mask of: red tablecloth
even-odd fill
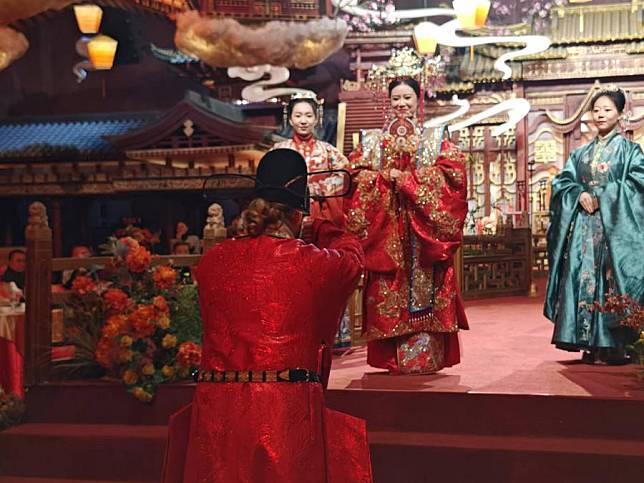
[[[23,359],[24,337],[24,312],[5,312],[0,312],[0,386],[8,393],[14,393],[21,397],[24,397],[24,382]]]

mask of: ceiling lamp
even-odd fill
[[[85,34],[96,34],[99,30],[102,18],[103,12],[99,6],[91,4],[85,4],[83,5],[76,5],[73,7],[79,30]]]
[[[438,41],[437,38],[437,34],[438,28],[436,24],[429,22],[421,22],[414,27],[413,36],[416,51],[422,55],[433,55],[436,49]]]
[[[490,8],[490,0],[453,0],[453,7],[462,29],[469,29],[484,27]]]
[[[87,45],[89,58],[93,66],[96,70],[108,70],[112,68],[118,43],[115,39],[105,35],[98,35],[90,40]]]

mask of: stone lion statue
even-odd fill
[[[28,211],[28,225],[36,227],[48,227],[48,219],[45,205],[40,202],[34,202],[29,206]]]

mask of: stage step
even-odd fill
[[[642,440],[644,433],[644,418],[641,417],[644,401],[631,399],[608,399],[585,397],[439,392],[346,390],[327,391],[326,400],[328,406],[366,420],[370,431],[420,432],[427,433],[489,435],[499,436],[564,437],[623,439]]]
[[[53,478],[31,477],[1,476],[0,477],[0,483],[147,483],[142,481],[120,480],[99,480],[77,479],[61,479]]]
[[[27,423],[9,429],[0,433],[0,475],[36,478],[62,478],[117,481],[159,481],[167,435],[167,427],[160,425],[123,425]]]
[[[454,434],[374,431],[369,433],[373,469],[376,482],[399,483],[433,483],[437,481],[449,481],[453,483],[479,482],[542,483],[546,481],[553,483],[603,483],[615,481],[637,481],[641,479],[644,457],[644,444],[643,440],[608,440],[602,439],[487,436],[467,434]]]
[[[541,483],[586,483],[639,480],[644,459],[644,422],[641,400],[612,398],[370,390],[329,390],[325,396],[328,406],[367,420],[375,483],[433,483],[442,479],[450,482]],[[82,382],[49,384],[33,388],[27,394],[27,424],[0,433],[0,474],[26,477],[158,481],[161,469],[168,416],[191,400],[195,386],[190,384],[161,385],[152,404],[141,403],[126,392],[121,384],[97,381]]]
[[[460,433],[521,436],[565,436],[574,435],[578,437],[640,439],[644,433],[643,402],[635,399],[559,396],[432,392],[352,390],[329,390],[326,394],[327,406],[365,419],[371,431],[416,431],[442,433]],[[35,423],[60,423],[164,425],[172,413],[191,401],[194,390],[194,384],[170,384],[160,386],[152,403],[142,403],[126,392],[121,384],[96,381],[50,384],[32,388],[27,394],[27,421]]]
[[[194,384],[181,383],[159,385],[155,399],[150,403],[142,403],[125,391],[124,385],[119,382],[109,382],[98,380],[89,380],[44,384],[32,388],[26,393],[27,422],[50,423],[114,424],[165,425],[170,415],[191,401],[194,390]]]

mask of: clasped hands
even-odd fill
[[[398,169],[394,168],[393,168],[388,171],[386,178],[390,181],[395,185],[399,185],[402,184],[404,174],[406,174],[404,172]]]
[[[579,198],[579,203],[582,207],[588,214],[592,214],[599,208],[598,199],[587,192],[583,192]]]

